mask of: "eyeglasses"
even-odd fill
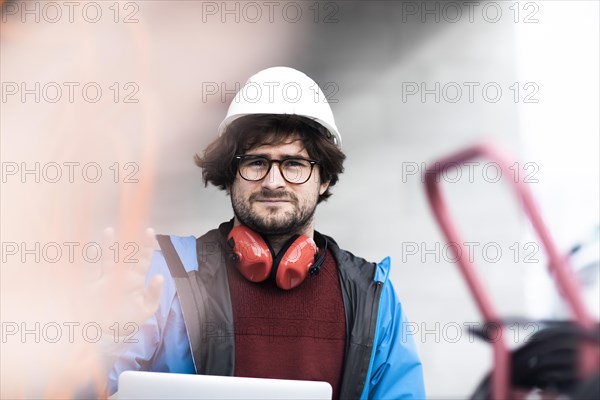
[[[248,181],[259,181],[265,178],[271,170],[273,163],[278,163],[281,174],[286,181],[293,184],[302,184],[307,182],[312,174],[313,167],[318,161],[296,157],[292,157],[279,160],[269,159],[265,157],[252,155],[237,155],[233,158],[237,159],[239,173],[242,178]]]

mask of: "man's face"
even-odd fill
[[[246,181],[237,173],[231,189],[231,196],[234,213],[239,221],[253,230],[262,234],[273,235],[301,233],[304,229],[311,225],[319,195],[327,190],[328,182],[320,183],[319,168],[315,165],[309,180],[302,184],[293,184],[286,181],[281,174],[278,163],[273,163],[271,169],[261,181]],[[262,145],[248,150],[245,155],[258,155],[271,159],[280,160],[290,157],[310,158],[300,139],[293,135],[279,145]]]

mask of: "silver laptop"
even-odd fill
[[[231,377],[200,375],[165,373],[126,371],[119,376],[118,385],[118,391],[110,398],[119,400],[148,399],[255,399],[332,399],[332,386],[326,382],[252,378]]]

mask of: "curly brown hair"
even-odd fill
[[[228,190],[235,180],[237,169],[234,156],[244,154],[249,150],[262,145],[277,145],[283,143],[292,135],[298,135],[310,157],[319,162],[320,176],[322,182],[329,182],[329,188],[319,197],[318,202],[328,199],[331,195],[330,188],[336,184],[339,178],[339,174],[343,173],[343,163],[346,157],[339,147],[334,144],[331,133],[323,126],[309,118],[297,115],[287,114],[254,114],[239,118],[229,125],[223,135],[216,139],[205,149],[203,158],[197,154],[193,157],[196,165],[202,168],[203,180],[206,186],[210,183],[223,190]]]

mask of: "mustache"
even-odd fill
[[[267,190],[263,189],[259,192],[253,193],[249,198],[250,201],[263,200],[261,199],[278,200],[287,200],[295,202],[298,200],[295,195],[291,193],[284,191],[274,191],[266,189]]]

